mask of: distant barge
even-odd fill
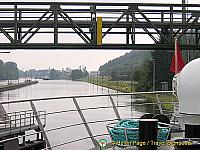
[[[24,87],[35,84],[39,83],[37,82],[39,81],[34,81],[26,80],[25,82],[19,83],[14,84],[4,85],[0,87],[0,92],[9,91],[9,90],[13,90]]]

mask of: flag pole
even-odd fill
[[[177,55],[177,44],[178,40],[179,39],[175,38],[175,74],[179,73],[178,72],[178,68]]]

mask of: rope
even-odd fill
[[[130,142],[139,142],[139,121],[137,120],[122,120],[120,121],[113,126],[115,127],[109,128],[109,131],[112,138],[113,142],[126,142],[124,141]],[[163,127],[161,128],[159,124],[158,126],[158,130],[157,141],[162,142],[167,140],[170,131],[169,127]],[[128,141],[126,139],[126,134],[127,136]],[[125,130],[126,128],[126,132]]]

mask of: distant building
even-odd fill
[[[98,71],[91,71],[89,74],[90,77],[97,77],[98,75]]]
[[[70,77],[72,70],[70,68],[66,68],[66,70],[62,69],[61,76],[60,78],[63,79],[70,79]]]
[[[69,74],[71,74],[72,70],[73,69],[68,68],[67,67],[65,71]]]
[[[44,79],[49,78],[50,70],[49,69],[45,69],[43,70],[38,70],[37,73],[37,78],[41,78]]]

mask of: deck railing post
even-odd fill
[[[45,110],[44,113],[44,126],[46,126],[46,115],[47,115]]]
[[[163,114],[163,111],[161,103],[159,96],[159,94],[156,94],[158,105],[160,113],[161,114]]]
[[[30,121],[29,119],[30,123],[30,129],[31,127],[32,122],[31,111],[30,113]]]
[[[17,127],[17,121],[16,118],[17,120],[16,112],[15,113],[15,127]]]
[[[10,115],[9,119],[9,123],[11,124],[9,126],[10,130],[10,134],[11,132],[12,124],[11,126],[12,122],[11,121],[12,119]]]
[[[113,109],[118,120],[119,119],[120,120],[121,119],[118,111],[115,104],[113,99],[111,95],[109,95],[110,100],[113,107]]]
[[[41,132],[42,130],[42,134],[44,138],[45,142],[47,146],[47,148],[48,150],[52,150],[50,143],[47,136],[45,132],[42,124],[38,114],[35,106],[33,102],[31,100],[30,102],[33,112],[34,116],[35,116],[40,129]]]
[[[94,145],[95,149],[99,149],[100,148],[98,142],[95,140],[93,135],[91,131],[89,125],[88,127],[88,123],[87,123],[85,118],[83,114],[77,101],[76,98],[73,97],[73,101],[81,118],[89,135]]]
[[[24,111],[24,127],[26,124],[26,111]]]
[[[22,125],[21,118],[22,118],[20,113],[20,132],[21,130]]]

